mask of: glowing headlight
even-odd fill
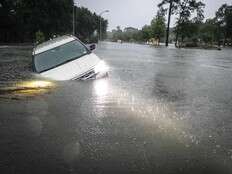
[[[94,69],[95,73],[99,73],[104,72],[102,73],[107,72],[108,72],[109,68],[104,61],[100,61],[95,67]]]

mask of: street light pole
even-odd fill
[[[99,27],[100,25],[99,36],[99,41],[101,41],[101,34],[102,36],[101,31],[101,23],[102,25],[101,19],[101,15],[100,17],[100,22]]]
[[[103,40],[102,39],[102,28],[101,30],[102,26],[101,27],[102,24],[101,17],[104,13],[108,13],[109,11],[110,10],[106,10],[102,11],[99,15],[100,16],[99,23],[100,28],[99,35],[99,41]]]
[[[75,36],[75,9],[76,5],[75,7],[76,3],[75,0],[73,0],[73,36]]]

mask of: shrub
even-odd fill
[[[36,35],[36,43],[39,44],[45,41],[45,37],[43,32],[39,31],[37,31],[35,35]]]

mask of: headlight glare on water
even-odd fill
[[[34,81],[24,82],[19,86],[26,88],[35,88],[33,89],[38,88],[49,88],[53,86],[53,83],[48,81],[44,81],[38,80],[40,81]]]

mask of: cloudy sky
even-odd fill
[[[78,6],[81,6],[89,8],[90,10],[95,12],[99,14],[101,12],[105,10],[109,10],[110,12],[103,15],[104,18],[108,19],[109,23],[108,31],[109,30],[111,30],[115,28],[119,25],[123,28],[129,26],[137,28],[142,28],[145,24],[149,24],[151,20],[155,15],[157,11],[157,4],[162,0],[74,0],[76,1]],[[205,11],[205,15],[207,18],[215,16],[214,15],[216,10],[224,3],[231,4],[232,6],[232,0],[203,0],[203,1],[206,5]],[[173,17],[172,23],[174,23],[174,19]]]

